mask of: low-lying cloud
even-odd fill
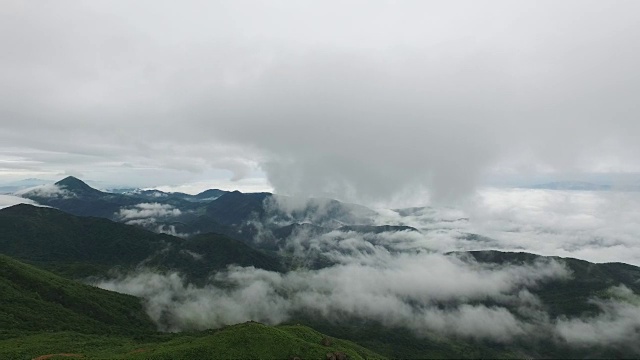
[[[148,219],[152,219],[166,217],[173,217],[181,215],[182,212],[178,209],[169,204],[151,203],[141,203],[132,207],[120,209],[116,216],[118,218],[125,222],[133,220]]]
[[[637,236],[640,230],[640,192],[592,191],[570,191],[514,188],[510,189],[486,188],[478,191],[473,199],[457,208],[431,207],[404,209],[398,211],[379,209],[375,224],[407,225],[419,229],[423,236],[412,235],[414,246],[421,246],[439,252],[489,249],[530,252],[550,256],[572,257],[594,262],[623,262],[640,266],[640,242]]]
[[[312,313],[335,322],[345,317],[363,318],[378,321],[387,326],[405,326],[420,334],[436,331],[456,335],[500,341],[507,341],[523,333],[521,322],[503,306],[507,304],[519,303],[528,306],[521,293],[546,281],[571,277],[570,272],[560,263],[553,261],[542,261],[531,265],[513,266],[495,266],[466,261],[457,257],[431,253],[392,255],[375,264],[341,264],[318,270],[299,270],[283,274],[247,267],[232,267],[215,275],[213,281],[227,285],[220,287],[211,284],[200,288],[188,284],[177,273],[163,274],[144,272],[113,280],[105,280],[95,285],[107,289],[144,297],[150,316],[166,330],[203,329],[252,320],[275,324],[291,319],[297,313]],[[496,306],[470,305],[471,301],[495,300]],[[480,332],[473,330],[482,326],[487,327],[486,320],[491,320],[489,330]]]
[[[15,195],[21,196],[38,197],[47,198],[51,198],[68,199],[76,197],[74,193],[67,190],[55,184],[46,184],[37,186],[18,191]]]
[[[38,204],[36,202],[29,199],[11,195],[4,195],[0,194],[0,209],[8,207],[19,204],[27,204],[34,205]]]

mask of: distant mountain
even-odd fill
[[[221,196],[209,204],[206,208],[206,214],[222,225],[241,225],[247,221],[252,220],[262,220],[266,212],[264,205],[264,201],[274,195],[268,193],[242,193],[238,191],[234,191]]]
[[[209,201],[214,200],[227,193],[229,193],[227,191],[216,189],[208,189],[196,195],[191,195],[195,198],[201,201]]]
[[[94,188],[93,188],[81,180],[73,176],[69,176],[55,183],[55,185],[59,187],[72,193],[77,196],[92,197],[101,197],[107,194]]]
[[[137,204],[141,200],[118,194],[106,193],[91,187],[79,179],[70,176],[52,185],[46,185],[19,192],[18,195],[35,201],[43,205],[54,207],[75,215],[84,216],[95,216],[108,218],[112,218],[117,211],[123,206]]]
[[[573,276],[569,279],[549,281],[535,289],[530,289],[534,294],[538,295],[548,308],[548,312],[553,316],[576,316],[586,312],[597,312],[598,308],[589,300],[595,295],[603,293],[608,288],[622,284],[635,292],[640,294],[640,268],[635,266],[621,263],[592,263],[582,260],[570,258],[548,257],[522,252],[480,251],[471,251],[460,254],[468,256],[479,262],[501,265],[510,264],[530,264],[540,259],[555,259],[563,263],[570,269]]]
[[[153,201],[164,201],[172,199],[177,199],[192,202],[210,202],[227,193],[227,191],[216,189],[209,189],[195,195],[188,194],[180,192],[165,192],[155,189],[150,189],[146,190],[142,189],[124,189],[120,191],[114,191],[117,193],[142,198]]]
[[[270,232],[282,227],[294,224],[308,223],[328,229],[335,229],[345,226],[372,226],[371,218],[377,213],[363,206],[345,203],[330,199],[313,198],[305,199],[296,199],[269,193],[242,193],[238,191],[229,192],[216,189],[209,189],[196,195],[137,189],[115,192],[99,191],[79,179],[71,176],[50,185],[45,185],[21,191],[19,195],[41,204],[59,209],[74,215],[100,217],[138,226],[154,232],[165,233],[184,237],[211,232],[223,234],[271,250],[277,250],[277,240],[281,235],[271,235]],[[257,241],[257,236],[261,236],[261,241]]]
[[[0,254],[0,292],[2,296],[2,306],[0,306],[0,331],[28,330],[33,331],[79,331],[87,333],[108,333],[116,331],[127,333],[138,331],[151,331],[156,327],[143,310],[140,299],[127,295],[120,294],[75,282],[36,268]]]

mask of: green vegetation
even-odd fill
[[[230,326],[221,329],[192,333],[157,333],[154,326],[145,313],[138,298],[108,291],[82,284],[20,262],[0,254],[0,359],[30,359],[49,354],[74,354],[88,358],[179,359],[210,358],[286,358],[297,356],[303,359],[324,357],[327,352],[342,352],[351,359],[378,358],[382,356],[348,341],[332,339],[327,347],[321,343],[326,336],[305,326],[280,326],[274,327],[252,322]]]
[[[52,331],[70,330],[91,333],[128,333],[140,331],[152,331],[155,327],[144,311],[139,299],[131,296],[108,291],[75,282],[17,261],[3,255],[0,255],[0,319],[0,328],[5,330]]]
[[[243,266],[252,266],[274,271],[283,271],[281,261],[277,257],[252,248],[240,241],[218,234],[204,234],[185,239],[163,234],[158,234],[132,226],[123,224],[100,218],[74,216],[55,209],[20,204],[12,207],[0,210],[0,229],[3,229],[3,235],[0,239],[0,252],[63,276],[75,279],[104,275],[111,269],[118,268],[125,270],[133,268],[144,262],[145,266],[166,270],[181,271],[189,280],[197,282],[207,278],[212,271],[223,269],[232,264]]]
[[[274,255],[270,255],[255,249],[237,240],[218,234],[209,233],[188,238],[178,246],[172,246],[166,250],[158,253],[145,261],[145,266],[157,268],[162,271],[167,270],[178,271],[186,276],[191,282],[200,283],[207,279],[211,272],[224,269],[229,265],[234,264],[241,266],[252,266],[271,271],[283,271],[284,269],[280,259]]]
[[[618,263],[610,263],[598,264],[576,259],[555,257],[544,257],[528,253],[515,253],[495,251],[473,251],[464,253],[481,262],[486,262],[500,265],[509,264],[529,264],[541,259],[554,259],[563,263],[571,273],[571,277],[567,279],[556,279],[545,282],[536,287],[529,290],[540,298],[545,305],[547,311],[551,317],[567,316],[596,315],[599,311],[598,307],[589,301],[593,296],[605,296],[609,288],[623,284],[636,293],[640,293],[640,268],[626,264]]]
[[[126,359],[287,359],[297,356],[302,359],[324,359],[328,352],[341,352],[347,355],[349,359],[383,359],[380,355],[348,341],[331,338],[328,347],[321,343],[326,336],[304,326],[269,326],[257,323],[249,322],[230,326],[217,330],[212,330],[195,333],[165,334],[151,334],[144,336],[128,337],[117,335],[98,336],[72,332],[7,334],[0,333],[0,359],[30,359],[47,354],[77,354],[87,358]]]
[[[21,204],[0,210],[0,227],[3,235],[0,239],[0,253],[54,270],[63,264],[85,264],[84,273],[98,272],[106,267],[123,266],[128,267],[136,265],[153,253],[164,248],[171,243],[181,242],[181,239],[161,234],[157,234],[132,226],[116,223],[106,219],[89,217],[78,217],[53,209]]]
[[[324,333],[329,333],[337,337],[350,340],[389,358],[418,359],[429,359],[491,358],[495,359],[518,358],[525,356],[498,344],[487,344],[455,338],[447,338],[433,334],[418,337],[408,329],[399,327],[391,328],[374,321],[370,321],[353,318],[349,319],[345,318],[339,323],[330,322],[318,317],[301,316],[296,319],[304,324]]]

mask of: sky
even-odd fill
[[[431,200],[447,202],[471,194],[482,183],[549,175],[571,179],[583,174],[640,174],[639,114],[640,64],[640,4],[636,1],[303,1],[90,1],[4,1],[0,7],[0,172],[0,182],[31,178],[57,179],[69,175],[120,185],[185,189],[196,184],[250,184],[255,189],[272,189],[278,193],[324,196],[362,203],[383,202],[409,194],[428,193]]]

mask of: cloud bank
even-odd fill
[[[107,289],[131,294],[145,298],[150,316],[166,330],[176,330],[192,328],[203,329],[252,320],[275,324],[285,321],[298,312],[312,313],[335,322],[345,317],[364,318],[378,321],[388,326],[405,326],[419,333],[438,332],[475,338],[506,341],[524,333],[524,326],[517,317],[501,306],[469,305],[471,301],[491,299],[499,303],[531,303],[526,298],[531,297],[526,288],[551,279],[567,278],[571,275],[559,262],[542,262],[531,265],[498,267],[466,262],[454,257],[432,254],[393,256],[387,255],[386,262],[375,264],[343,264],[315,271],[300,270],[282,274],[252,268],[231,267],[226,271],[216,274],[213,280],[227,285],[220,287],[210,285],[200,288],[189,285],[176,273],[163,275],[151,272],[144,272],[113,280],[106,280],[95,285]],[[487,330],[488,319],[494,325]],[[444,309],[438,305],[448,305]]]
[[[632,134],[640,133],[636,94],[640,88],[636,65],[640,60],[640,51],[628,44],[638,43],[640,5],[635,1],[577,1],[555,1],[478,3],[470,1],[432,2],[280,2],[276,4],[180,2],[109,2],[37,4],[9,0],[0,13],[0,40],[5,50],[0,57],[0,108],[5,119],[0,134],[2,168],[54,174],[73,170],[107,181],[124,177],[137,184],[157,181],[177,183],[200,181],[217,169],[233,180],[264,173],[278,193],[326,196],[361,202],[387,200],[401,193],[428,189],[433,199],[450,199],[469,193],[485,175],[548,172],[639,172],[640,147]]]
[[[53,184],[45,184],[33,187],[32,187],[16,192],[16,195],[21,196],[28,194],[30,196],[34,197],[53,198],[68,199],[72,198],[76,196],[75,194],[57,185]]]

